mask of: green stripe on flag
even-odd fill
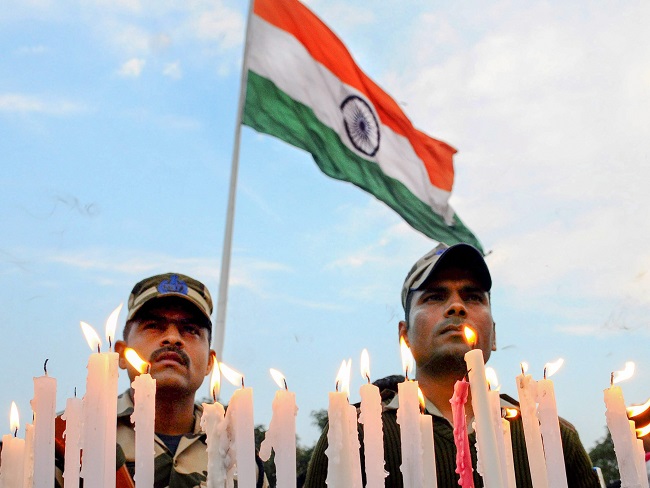
[[[451,245],[460,242],[472,244],[482,251],[480,242],[455,214],[454,223],[450,226],[426,204],[412,194],[403,183],[384,174],[378,164],[360,157],[344,145],[336,132],[319,121],[311,108],[294,100],[281,90],[271,81],[249,70],[248,76],[246,100],[242,123],[260,132],[274,136],[288,143],[311,153],[316,163],[323,172],[333,178],[351,183],[372,194],[392,208],[414,228],[432,239]]]

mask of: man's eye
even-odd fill
[[[196,326],[190,325],[192,326],[186,326],[185,329],[186,332],[192,335],[196,335],[200,334],[200,329]]]
[[[479,294],[470,294],[467,299],[469,300],[467,301],[473,301],[482,302],[483,300],[483,296]]]
[[[426,295],[425,294],[424,299],[426,301],[440,301],[444,300],[444,295],[441,293],[430,293]]]

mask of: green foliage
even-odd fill
[[[620,479],[620,477],[612,439],[609,430],[607,430],[606,435],[589,451],[589,455],[594,466],[601,468],[603,476],[607,484],[608,483]]]

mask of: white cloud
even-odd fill
[[[66,100],[58,100],[48,99],[41,97],[16,93],[0,94],[0,112],[28,114],[26,113],[40,113],[48,115],[68,115],[86,111],[87,107],[79,103]]]
[[[176,62],[166,64],[163,69],[163,75],[173,79],[180,79],[182,76],[182,72],[179,61],[174,61]]]
[[[133,58],[125,62],[120,68],[118,72],[119,76],[127,78],[136,78],[140,76],[146,62],[144,59],[137,58]]]
[[[31,46],[23,46],[19,48],[15,51],[17,55],[22,56],[31,56],[40,55],[46,53],[50,49],[43,45],[33,45]]]

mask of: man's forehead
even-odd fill
[[[465,288],[469,288],[487,292],[481,282],[477,273],[473,270],[451,265],[435,271],[431,275],[423,284],[420,288],[420,290],[432,289],[457,285]]]

